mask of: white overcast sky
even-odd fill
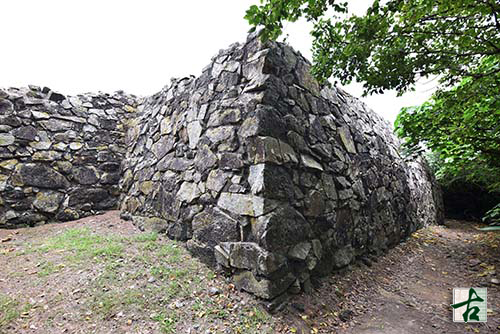
[[[120,89],[138,95],[149,95],[158,91],[174,77],[182,77],[192,74],[197,76],[217,52],[235,42],[245,40],[249,26],[243,18],[245,11],[250,5],[259,3],[259,0],[185,0],[179,1],[143,0],[1,0],[0,87],[5,88],[32,84],[49,87],[64,94],[75,94],[93,91],[113,92]],[[388,120],[392,122],[402,106],[421,104],[429,97],[435,83],[417,86],[417,91],[398,98],[392,93],[362,98],[369,106]],[[287,24],[288,43],[311,60],[311,40],[307,23]],[[362,13],[371,1],[363,0],[350,0],[352,12]],[[355,96],[361,96],[361,85],[352,84],[344,88]]]

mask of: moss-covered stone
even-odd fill
[[[49,213],[53,213],[57,211],[61,203],[64,196],[62,193],[54,192],[38,192],[36,196],[35,200],[32,205],[37,209],[43,212]]]

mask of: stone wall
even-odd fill
[[[441,221],[440,195],[427,168],[420,162],[405,162],[398,152],[399,144],[389,125],[359,101],[340,89],[320,87],[309,73],[310,64],[299,54],[286,45],[273,43],[262,44],[252,36],[244,45],[236,44],[218,54],[199,76],[174,80],[171,85],[146,100],[143,116],[136,119],[128,134],[129,147],[122,184],[124,194],[121,203],[122,213],[143,228],[166,232],[170,237],[187,241],[188,248],[207,262],[231,272],[238,287],[268,300],[309,289],[311,276],[324,274],[347,265],[361,255],[378,253],[396,244],[420,227]]]
[[[52,221],[67,221],[117,207],[120,192],[118,185],[121,175],[121,164],[125,151],[125,136],[127,120],[133,115],[137,105],[135,97],[117,93],[113,95],[103,94],[90,94],[67,97],[45,88],[31,86],[28,88],[0,90],[0,228],[31,226]]]

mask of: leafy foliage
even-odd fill
[[[488,223],[492,225],[497,225],[498,229],[500,229],[500,203],[486,213],[482,220],[484,221],[482,222]]]
[[[306,0],[269,0],[261,1],[261,6],[253,5],[248,9],[245,17],[253,27],[250,32],[255,31],[256,27],[261,26],[263,27],[260,33],[264,40],[272,39],[275,40],[283,33],[283,21],[295,22],[304,15],[308,21],[318,21],[325,13],[330,8],[339,13],[345,13],[347,10],[347,2],[343,3],[337,4],[335,0],[314,0],[310,1]]]
[[[458,177],[487,186],[490,190],[500,190],[500,70],[500,57],[486,56],[482,61],[477,72],[495,72],[493,74],[475,79],[468,77],[464,79],[456,86],[448,90],[438,90],[431,99],[420,106],[403,108],[396,121],[396,131],[399,136],[405,139],[406,146],[412,151],[419,151],[428,148],[437,153],[440,167],[437,171],[439,178],[450,177]]]
[[[295,22],[302,16],[315,24],[311,33],[313,37],[313,72],[320,81],[324,81],[332,76],[344,83],[349,83],[354,79],[364,83],[365,93],[379,93],[387,89],[396,89],[401,93],[410,89],[419,78],[431,75],[440,75],[443,83],[451,85],[468,76],[475,78],[490,75],[491,71],[479,71],[483,56],[500,54],[500,4],[494,0],[391,0],[382,5],[379,0],[375,0],[364,16],[352,16],[342,19],[339,15],[347,12],[347,3],[338,3],[334,0],[261,0],[261,6],[252,6],[247,12],[246,18],[253,26],[263,27],[262,34],[264,38],[276,38],[282,33],[283,21]]]

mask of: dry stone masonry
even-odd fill
[[[34,86],[0,90],[0,228],[31,226],[48,222],[71,220],[119,207],[124,218],[131,218],[139,227],[167,233],[169,237],[187,241],[187,247],[204,261],[230,273],[238,287],[265,299],[278,300],[311,287],[311,278],[348,265],[358,257],[379,253],[403,240],[418,228],[442,221],[442,207],[440,193],[428,168],[421,161],[407,162],[398,153],[399,144],[389,125],[359,101],[340,89],[320,86],[309,74],[310,64],[290,47],[277,43],[262,43],[251,35],[243,45],[235,44],[219,53],[198,77],[175,79],[159,93],[144,99],[121,93],[68,96]]]
[[[142,115],[134,119],[127,136],[128,148],[121,185],[122,189],[121,209],[124,216],[143,228],[166,232],[171,238],[186,240],[188,249],[207,262],[231,273],[238,287],[265,299],[272,299],[310,289],[311,278],[345,266],[363,254],[376,254],[396,244],[420,227],[441,222],[441,195],[423,162],[406,162],[398,153],[399,144],[388,125],[362,103],[338,88],[321,87],[309,74],[310,65],[302,56],[286,45],[274,43],[261,44],[253,35],[243,45],[235,44],[219,53],[197,78],[192,77],[172,81],[171,85],[145,100]]]
[[[31,226],[53,221],[67,221],[94,214],[100,211],[116,208],[120,193],[118,185],[121,175],[121,163],[126,150],[125,137],[127,121],[135,112],[139,100],[134,97],[119,93],[113,95],[101,94],[91,94],[68,97],[44,88],[30,86],[29,88],[0,90],[0,228]]]

